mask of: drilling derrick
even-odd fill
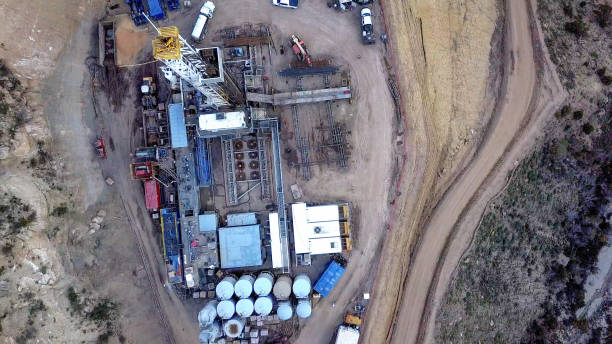
[[[171,71],[200,92],[206,99],[206,103],[217,107],[227,106],[230,104],[227,96],[217,82],[207,80],[208,76],[206,72],[206,64],[200,57],[198,52],[185,41],[180,35],[177,27],[166,27],[156,28],[159,34],[153,41],[153,55],[155,59],[160,61],[165,64],[166,68],[161,69],[166,73]]]

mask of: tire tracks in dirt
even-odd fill
[[[383,259],[391,253],[397,253],[399,246],[405,251],[399,256],[406,258],[410,253],[412,258],[385,265],[385,269],[377,271],[379,278],[389,279],[393,273],[399,273],[404,282],[396,295],[388,295],[389,285],[383,290],[374,290],[374,306],[376,323],[367,324],[363,342],[372,343],[389,342],[396,343],[433,342],[434,316],[456,265],[468,245],[478,222],[488,202],[503,186],[516,161],[530,148],[544,123],[562,102],[565,94],[548,59],[545,50],[541,35],[533,14],[535,9],[530,1],[507,1],[507,30],[505,60],[505,72],[507,77],[499,108],[480,147],[469,165],[465,168],[445,194],[425,223],[423,234],[413,252],[400,242],[387,240],[387,245],[394,243],[383,252]],[[422,208],[412,207],[413,223],[423,218]],[[406,216],[405,209],[410,209],[408,200],[402,209],[398,210],[396,216]],[[410,230],[419,226],[400,226],[403,219],[399,218],[397,229]],[[419,190],[432,190],[424,183]],[[419,204],[428,198],[421,194]],[[400,236],[415,237],[412,233]],[[436,135],[428,135],[429,140]],[[392,315],[393,321],[387,321]],[[427,181],[427,173],[423,179]]]

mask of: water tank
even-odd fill
[[[276,299],[281,300],[288,300],[291,294],[292,282],[291,278],[287,275],[281,275],[277,280],[273,288],[273,293]]]
[[[240,299],[236,304],[236,313],[241,317],[248,317],[252,315],[254,310],[254,306],[253,299],[251,298],[243,298],[245,299]]]
[[[232,276],[226,276],[217,284],[216,289],[216,294],[218,299],[223,300],[227,300],[231,298],[233,296],[234,292],[234,286],[236,282],[236,279]]]
[[[278,306],[277,313],[279,319],[284,321],[287,320],[291,319],[291,318],[293,314],[293,310],[291,305],[289,301],[281,301]]]
[[[257,295],[261,296],[265,296],[269,294],[272,290],[273,285],[274,281],[274,278],[272,274],[264,271],[260,273],[254,283],[254,291]]]
[[[229,319],[234,315],[235,311],[235,303],[234,301],[230,299],[231,300],[223,300],[218,303],[217,308],[217,312],[218,316],[222,319]]]
[[[254,309],[257,314],[265,316],[270,314],[272,310],[273,306],[273,301],[272,297],[268,295],[269,296],[261,296],[257,298],[254,305]]]
[[[239,336],[242,332],[244,328],[245,324],[245,319],[237,317],[234,317],[224,323],[223,330],[227,337],[231,338],[235,338]]]
[[[299,299],[297,303],[296,309],[296,313],[298,317],[302,318],[306,318],[310,317],[312,310],[311,303],[309,299]]]
[[[222,333],[221,327],[218,322],[214,321],[203,328],[199,335],[199,339],[201,344],[205,344],[214,343],[217,339],[221,337]]]
[[[242,298],[249,298],[253,291],[253,284],[255,280],[253,276],[248,274],[245,275],[242,275],[239,280],[235,283],[234,287],[234,291],[237,297]]]
[[[211,300],[204,306],[198,314],[198,320],[200,328],[203,328],[208,325],[213,323],[213,322],[217,316],[217,309],[216,309],[218,302],[215,300]]]
[[[306,298],[309,296],[311,289],[311,283],[310,279],[307,275],[303,274],[300,274],[295,277],[293,284],[293,292],[297,299],[298,298]]]

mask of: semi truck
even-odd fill
[[[206,1],[202,7],[201,6],[200,12],[197,19],[192,32],[192,39],[197,42],[201,41],[205,33],[208,23],[213,16],[215,9],[215,4],[211,1]]]

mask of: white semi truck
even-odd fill
[[[193,40],[197,42],[201,41],[205,33],[208,22],[212,19],[215,8],[215,4],[211,1],[206,1],[201,8],[200,12],[195,24],[191,35]]]

